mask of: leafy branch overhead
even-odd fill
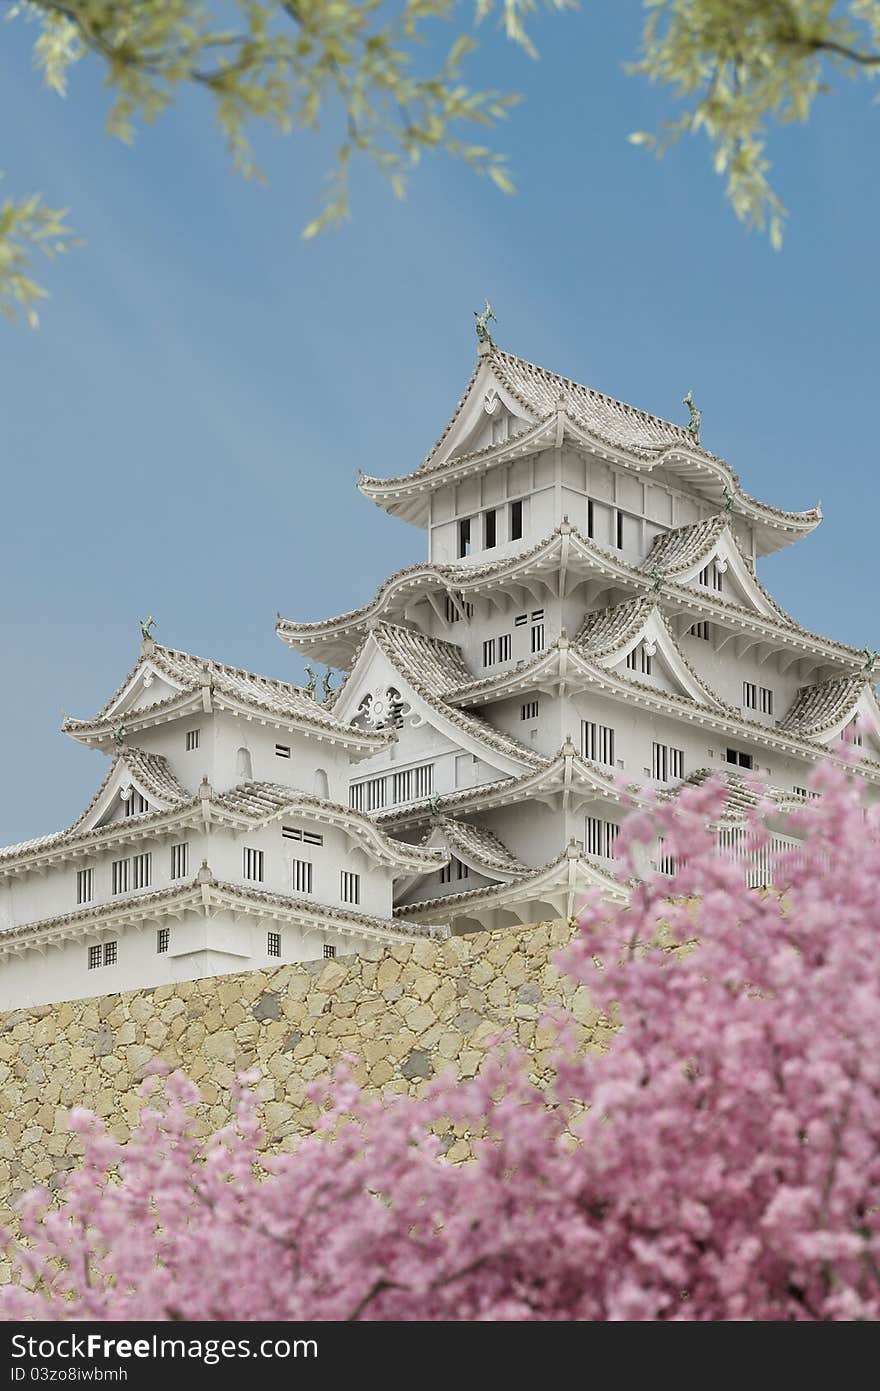
[[[827,79],[835,69],[852,77],[880,75],[880,0],[669,0],[645,0],[646,17],[640,58],[629,69],[673,90],[683,106],[682,114],[666,123],[659,137],[640,131],[629,138],[662,152],[683,135],[703,130],[711,141],[715,171],[726,178],[726,194],[739,220],[768,232],[775,247],[781,245],[785,210],[767,178],[770,166],[766,153],[766,127],[769,120],[785,123],[808,120],[816,96],[829,91]]]
[[[463,68],[477,46],[473,30],[490,21],[530,56],[537,56],[528,28],[540,6],[557,11],[574,8],[577,0],[475,0],[472,26],[459,32],[434,66],[439,23],[462,24],[453,0],[233,0],[24,0],[5,6],[7,17],[37,21],[35,60],[50,88],[65,95],[72,67],[85,57],[100,62],[111,100],[107,129],[118,138],[131,142],[138,121],[152,121],[173,104],[180,88],[200,88],[211,101],[236,169],[248,176],[258,175],[248,131],[255,123],[286,133],[317,130],[322,117],[341,122],[342,134],[322,208],[305,229],[306,237],[348,216],[348,174],[355,156],[373,162],[402,197],[407,177],[426,152],[440,151],[459,159],[506,191],[513,188],[507,157],[491,147],[490,133],[516,99],[513,95],[469,85]],[[644,0],[646,15],[641,54],[630,69],[673,91],[683,109],[657,136],[640,133],[630,138],[662,150],[686,132],[705,131],[735,211],[746,224],[767,227],[775,244],[780,242],[784,211],[767,178],[765,123],[806,119],[832,65],[862,76],[880,72],[880,0]],[[4,204],[0,224],[0,313],[24,312],[32,322],[41,291],[30,276],[33,253],[63,250],[71,241],[61,216],[33,197]]]

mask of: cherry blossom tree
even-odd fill
[[[804,848],[779,858],[771,892],[748,889],[743,865],[718,854],[713,826],[722,812],[726,789],[713,781],[630,817],[619,838],[627,872],[635,877],[659,831],[678,868],[672,878],[650,869],[636,880],[628,909],[585,904],[577,937],[560,962],[620,1027],[604,1056],[578,1057],[560,1032],[553,1087],[537,1087],[520,1052],[500,1045],[473,1082],[441,1078],[421,1098],[366,1099],[345,1067],[315,1089],[325,1103],[321,1129],[282,1157],[265,1154],[251,1078],[241,1088],[234,1122],[205,1141],[196,1139],[191,1115],[198,1089],[181,1075],[148,1079],[149,1104],[129,1145],[120,1148],[97,1118],[81,1110],[71,1116],[86,1153],[55,1205],[37,1191],[22,1211],[25,1239],[13,1246],[21,1283],[0,1296],[3,1315],[59,1319],[798,1320],[874,1319],[880,1315],[880,834],[880,810],[863,806],[855,779],[830,762],[814,775],[819,796],[792,813]],[[460,1165],[444,1160],[444,1138],[453,1124],[468,1127],[474,1158]],[[751,818],[754,843],[766,842],[775,810],[759,799]]]

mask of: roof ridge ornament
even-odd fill
[[[866,676],[873,673],[879,654],[873,651],[866,646],[863,650],[863,654],[866,658],[862,671]]]
[[[486,298],[484,311],[473,311],[475,322],[475,329],[478,342],[478,350],[481,356],[496,346],[488,326],[490,321],[498,322],[490,301]]]
[[[681,402],[689,408],[690,418],[685,428],[695,444],[700,444],[700,437],[702,414],[695,403],[692,390],[690,388]]]
[[[147,618],[140,620],[141,636],[142,640],[141,647],[142,652],[147,652],[152,651],[155,647],[155,640],[153,637],[153,632],[156,622],[151,613]]]

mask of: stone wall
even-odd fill
[[[184,1069],[201,1087],[200,1124],[206,1133],[228,1120],[229,1086],[236,1072],[257,1067],[269,1092],[262,1111],[271,1146],[284,1149],[315,1120],[315,1108],[304,1096],[308,1081],[327,1072],[343,1052],[359,1056],[358,1078],[369,1091],[414,1091],[430,1077],[451,1067],[461,1078],[475,1075],[488,1044],[503,1030],[529,1052],[537,1079],[548,1074],[553,1029],[540,1022],[547,1011],[564,1004],[572,1011],[584,1046],[602,1046],[609,1033],[591,1005],[586,989],[561,976],[552,959],[571,937],[571,924],[559,922],[414,945],[377,946],[358,956],[296,964],[0,1014],[0,1224],[7,1222],[15,1195],[36,1183],[56,1187],[59,1175],[76,1164],[80,1142],[66,1130],[70,1107],[84,1104],[106,1119],[115,1136],[125,1141],[142,1103],[136,1092],[146,1064],[157,1056]],[[465,1141],[456,1139],[449,1152],[452,1159],[467,1153]]]

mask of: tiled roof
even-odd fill
[[[728,522],[727,514],[720,513],[701,521],[672,529],[655,537],[644,560],[639,567],[650,574],[656,569],[667,575],[671,576],[692,567],[714,546]]]
[[[460,647],[450,642],[427,636],[416,630],[392,624],[382,624],[373,631],[383,650],[395,666],[401,667],[407,674],[416,677],[423,687],[433,695],[441,697],[462,683],[473,678],[466,664]]]
[[[689,786],[701,786],[709,780],[719,780],[725,783],[728,792],[723,813],[727,817],[740,818],[765,798],[769,798],[781,806],[798,805],[801,799],[793,792],[763,784],[759,780],[728,769],[702,768],[693,772],[678,786],[660,794],[664,800],[674,800],[682,788]]]
[[[473,823],[464,822],[444,815],[439,822],[451,852],[459,857],[474,861],[488,870],[516,876],[531,873],[529,867],[511,853],[498,837],[488,829]]]
[[[541,417],[554,413],[561,406],[570,417],[604,440],[641,454],[650,455],[671,445],[686,445],[700,453],[705,453],[684,427],[651,415],[495,347],[489,355],[491,366],[505,388],[530,411]]]
[[[574,638],[575,644],[592,659],[597,659],[616,651],[633,638],[656,608],[656,603],[652,596],[643,596],[609,607],[596,610],[586,614]]]
[[[158,830],[170,811],[199,808],[203,803],[213,811],[258,822],[267,821],[287,809],[296,814],[335,818],[360,825],[369,838],[377,837],[390,858],[420,861],[427,868],[443,863],[443,856],[422,847],[408,845],[387,835],[373,818],[362,812],[280,784],[253,781],[242,783],[222,794],[213,793],[208,797],[194,796],[175,781],[163,757],[138,750],[128,750],[117,758],[85,811],[65,830],[0,849],[0,864],[46,849],[116,836],[121,832],[149,834],[154,828]],[[162,781],[154,781],[153,788],[163,786],[162,798],[170,804],[168,808],[156,809],[86,830],[81,827],[121,764],[130,771],[134,763],[133,754],[148,762],[154,761],[161,765]]]
[[[179,807],[193,801],[192,794],[177,781],[164,756],[133,748],[127,748],[113,759],[110,768],[84,810],[69,827],[38,838],[0,848],[0,862],[86,836],[93,836],[108,829],[105,825],[83,832],[81,828],[118,772],[123,771],[141,788],[149,801],[153,799],[166,803],[166,807],[159,809],[152,806],[149,811],[125,819],[126,828],[143,823],[145,819],[165,814],[169,808]],[[113,830],[121,829],[118,823],[113,823]]]
[[[104,726],[111,718],[115,706],[142,665],[147,662],[181,690],[153,706],[145,705],[124,713],[119,718],[123,723],[127,715],[133,721],[180,699],[181,693],[194,694],[206,685],[215,694],[277,716],[349,736],[355,732],[335,719],[331,710],[323,706],[300,687],[176,650],[147,641],[138,659],[122,683],[94,718],[90,720],[66,719],[62,728],[73,733]],[[387,737],[377,733],[373,735],[377,744],[387,742]]]
[[[556,412],[561,406],[571,419],[602,439],[646,457],[672,445],[686,445],[702,454],[707,453],[695,444],[687,429],[653,416],[493,346],[479,364],[486,361],[501,385],[532,416],[542,420]],[[416,473],[423,474],[438,466],[434,461],[460,414],[475,381],[475,372],[442,435]]]
[[[430,937],[446,937],[447,931],[441,927],[409,925],[403,928],[392,919],[266,891],[258,890],[230,882],[216,880],[204,881],[199,880],[149,893],[117,897],[104,904],[92,905],[11,928],[0,929],[0,949],[9,939],[18,939],[59,928],[74,929],[78,926],[86,928],[93,922],[99,929],[103,918],[124,916],[128,911],[137,916],[158,914],[166,907],[173,911],[182,907],[200,906],[203,901],[202,889],[221,897],[233,898],[236,902],[294,913],[300,912],[305,917],[328,919],[331,923],[362,928],[372,934],[396,938],[409,934]]]
[[[438,688],[442,680],[440,648],[449,648],[456,653],[460,650],[449,644],[435,642],[412,630],[389,624],[378,624],[370,634],[381,650],[419,696],[442,717],[482,744],[504,755],[534,768],[542,766],[548,761],[520,741],[477,716],[471,715],[446,704]],[[463,674],[469,679],[471,673],[457,657],[455,668],[450,674],[460,681]]]
[[[137,748],[127,748],[114,761],[112,772],[117,770],[120,766],[124,767],[143,790],[148,800],[152,798],[166,802],[170,806],[182,805],[190,800],[192,795],[177,779],[165,756]]]
[[[301,623],[281,618],[275,627],[280,637],[292,639],[316,637],[359,625],[378,613],[387,594],[398,586],[420,579],[440,589],[462,590],[465,595],[473,584],[493,576],[501,577],[535,558],[550,559],[561,540],[563,526],[557,526],[544,538],[524,551],[479,565],[452,565],[416,564],[394,573],[382,583],[371,602],[330,619]],[[752,580],[773,606],[773,615],[762,615],[731,601],[712,589],[699,598],[740,618],[745,617],[777,628],[786,637],[792,633],[840,653],[843,660],[862,657],[861,651],[839,641],[813,632],[797,622],[780,608],[752,573]],[[620,557],[620,553],[606,548],[569,526],[567,530],[582,552],[612,565],[616,572],[621,572],[624,583],[629,582],[642,586],[649,582],[654,562],[647,559],[638,565],[630,565]],[[687,586],[676,586],[678,593],[693,597],[697,592]],[[701,528],[705,523],[695,523],[693,528]],[[670,585],[676,585],[674,577],[670,577]],[[686,533],[692,528],[675,529]],[[685,537],[678,545],[688,544]]]
[[[423,578],[439,588],[455,591],[477,580],[522,564],[546,550],[559,545],[561,532],[558,526],[549,535],[525,550],[499,560],[492,560],[479,564],[443,564],[419,562],[394,572],[381,583],[373,598],[366,604],[329,619],[302,623],[282,618],[276,623],[276,631],[283,639],[289,631],[296,634],[319,633],[338,626],[345,626],[369,617],[380,605],[388,591],[408,581]]]
[[[853,711],[865,690],[870,688],[871,682],[863,675],[854,675],[800,688],[792,704],[779,724],[779,728],[805,737],[814,737],[832,728]]]
[[[788,627],[799,627],[783,609],[759,580],[749,559],[743,552],[735,533],[730,529],[728,515],[723,512],[699,522],[677,528],[655,537],[646,557],[638,568],[650,574],[658,571],[670,579],[696,565],[712,552],[723,532],[727,529],[729,538],[750,574],[751,582],[769,604],[778,620]]]
[[[518,892],[518,899],[527,897],[529,887],[541,885],[541,881],[553,882],[563,871],[567,872],[570,856],[567,849],[546,864],[536,869],[529,869],[526,875],[512,884],[504,883],[485,885],[473,889],[396,906],[394,910],[395,917],[405,919],[429,911],[450,916],[450,911],[485,898],[489,906],[494,899]],[[617,897],[623,897],[626,891],[619,879],[611,872],[581,851],[576,860],[581,866],[588,866],[591,874],[598,875],[606,884],[609,891]]]

